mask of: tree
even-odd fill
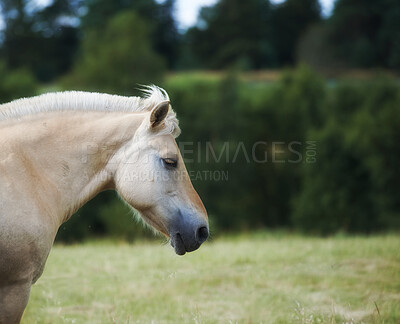
[[[400,68],[400,2],[396,0],[370,1],[368,0],[338,0],[335,4],[333,14],[326,24],[327,31],[326,37],[332,50],[338,61],[344,62],[344,66],[351,67],[367,68],[378,66],[389,68]]]
[[[372,187],[372,180],[367,169],[363,164],[360,157],[346,142],[344,133],[340,126],[334,123],[329,123],[326,127],[310,134],[313,138],[318,138],[318,163],[312,164],[303,164],[302,186],[300,191],[293,201],[292,221],[295,227],[308,232],[323,234],[331,234],[339,231],[346,232],[370,232],[378,229],[377,210],[371,195]]]
[[[386,77],[379,76],[367,87],[363,109],[361,109],[355,113],[355,122],[352,128],[349,138],[351,149],[361,157],[364,165],[369,172],[373,185],[373,189],[371,195],[376,205],[379,212],[379,225],[383,228],[388,228],[395,229],[400,228],[400,190],[398,184],[400,181],[400,172],[399,168],[400,160],[400,148],[398,144],[400,139],[400,116],[399,111],[400,97],[400,93],[397,81]]]
[[[272,11],[271,26],[273,31],[271,34],[271,43],[277,53],[278,63],[280,66],[295,63],[297,45],[301,36],[305,33],[310,26],[321,21],[320,11],[321,11],[318,0],[287,0],[276,6]]]
[[[167,0],[161,3],[151,0],[87,0],[86,5],[87,12],[82,18],[82,28],[85,32],[93,29],[102,30],[113,17],[118,14],[125,11],[135,11],[139,17],[149,22],[153,27],[150,32],[151,40],[151,45],[159,55],[163,56],[166,60],[169,68],[175,67],[178,57],[179,36],[173,16],[173,12],[175,0]]]
[[[238,0],[220,0],[215,6],[202,8],[198,25],[188,30],[186,40],[190,45],[192,54],[206,67],[217,68],[224,68],[238,64],[245,68],[260,68],[275,65],[275,54],[269,41],[271,33],[269,22],[270,8],[270,4],[268,0],[250,0],[246,1]]]
[[[88,32],[82,43],[82,55],[78,60],[71,74],[66,78],[65,83],[68,87],[78,87],[92,90],[114,92],[128,95],[133,93],[139,84],[157,83],[160,80],[165,69],[165,65],[163,59],[152,50],[150,39],[150,31],[147,22],[138,16],[138,14],[132,11],[128,11],[115,16],[108,22],[103,31],[93,30]]]
[[[311,128],[310,137],[317,139],[317,163],[309,164],[305,163],[302,167],[302,186],[294,200],[292,218],[294,226],[309,232],[329,234],[339,231],[350,232],[370,232],[384,229],[397,230],[400,226],[400,192],[398,185],[400,178],[399,166],[400,160],[400,151],[398,143],[400,138],[400,117],[398,110],[400,99],[399,88],[395,80],[378,76],[364,85],[356,84],[343,84],[332,90],[329,103],[325,110],[327,122],[318,130]]]
[[[38,89],[37,88],[36,82],[32,74],[27,70],[22,68],[11,71],[7,69],[4,62],[0,61],[0,103],[4,103],[18,98],[32,96],[36,94]]]
[[[268,0],[250,0],[246,1],[236,0],[220,0],[215,6],[203,8],[200,14],[200,18],[197,26],[188,30],[186,40],[191,46],[193,55],[198,57],[198,61],[202,62],[204,66],[214,68],[224,68],[233,64],[238,64],[242,67],[254,69],[281,66],[287,64],[295,64],[296,48],[300,37],[311,24],[321,21],[319,0],[287,0],[273,7]]]
[[[7,65],[7,67],[12,69],[25,67],[32,71],[37,78],[42,81],[51,81],[56,77],[66,72],[70,67],[78,45],[78,35],[76,11],[77,9],[77,1],[55,0],[48,6],[43,8],[33,7],[32,2],[20,0],[5,0],[1,2],[1,9],[6,28],[3,32],[3,43],[1,49],[1,54]]]

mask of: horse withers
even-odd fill
[[[28,302],[31,286],[41,275],[59,226],[70,218],[76,210],[103,190],[115,189],[124,200],[138,212],[146,223],[169,238],[177,254],[181,255],[197,249],[207,239],[209,234],[207,213],[191,182],[175,140],[180,132],[177,118],[171,107],[167,93],[156,85],[146,88],[144,97],[126,97],[97,93],[75,92],[50,93],[31,98],[20,99],[0,106],[0,323],[18,323]]]

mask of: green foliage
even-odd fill
[[[149,38],[150,29],[147,22],[139,17],[135,12],[124,12],[113,17],[108,23],[103,31],[96,30],[92,30],[88,32],[82,44],[83,48],[82,56],[78,60],[71,74],[64,79],[65,86],[69,88],[76,88],[110,92],[115,92],[126,95],[132,94],[139,84],[159,83],[165,70],[165,65],[163,59],[152,50]]]
[[[279,5],[271,6],[270,1],[260,0],[250,0],[246,1],[236,0],[219,0],[215,6],[203,8],[201,11],[198,26],[189,29],[186,36],[192,55],[204,66],[218,69],[235,66],[244,69],[255,69],[279,66],[294,63],[296,48],[299,38],[309,25],[320,20],[320,8],[317,0],[298,1],[294,0],[288,0]]]
[[[27,68],[37,79],[43,82],[48,82],[53,80],[60,75],[68,71],[72,64],[72,60],[75,54],[79,44],[76,11],[78,6],[77,1],[61,0],[53,0],[49,5],[44,7],[35,5],[31,1],[9,0],[3,0],[0,4],[0,8],[2,13],[2,17],[5,21],[5,28],[1,32],[2,39],[0,53],[8,68],[13,69]]]
[[[174,18],[175,0],[158,1],[154,0],[52,0],[47,6],[35,5],[34,1],[2,0],[0,6],[5,26],[0,32],[0,56],[9,69],[28,68],[40,82],[51,82],[70,72],[80,54],[85,56],[89,43],[98,48],[107,46],[102,36],[115,17],[130,12],[136,12],[137,18],[144,19],[146,32],[139,28],[139,39],[144,39],[147,46],[162,59],[167,69],[191,69],[208,68],[217,69],[234,68],[245,70],[291,66],[304,62],[324,72],[334,72],[339,68],[360,68],[381,67],[399,70],[400,64],[400,2],[396,0],[373,1],[365,0],[336,0],[332,16],[325,19],[321,16],[319,0],[287,0],[275,5],[268,0],[219,0],[212,6],[202,8],[196,25],[179,34]],[[78,76],[70,84],[83,84]],[[136,38],[136,29],[132,30],[132,38]],[[129,24],[120,20],[120,24]],[[131,27],[139,27],[133,23]],[[152,73],[151,65],[147,65]]]
[[[354,232],[360,231],[367,232],[400,227],[399,191],[396,185],[400,179],[398,168],[400,156],[398,141],[400,137],[400,93],[398,85],[392,80],[382,77],[361,86],[345,85],[333,90],[328,121],[324,128],[318,131],[310,132],[309,136],[318,140],[318,163],[303,166],[302,188],[293,203],[293,221],[295,226],[308,231],[331,233],[339,231]]]
[[[319,0],[287,0],[275,5],[268,0],[218,0],[214,5],[202,8],[196,25],[179,34],[174,18],[175,0],[158,1],[154,0],[52,0],[47,6],[35,5],[34,1],[2,0],[0,6],[5,27],[0,32],[0,57],[10,69],[28,68],[40,82],[51,82],[70,72],[80,54],[85,56],[89,43],[99,48],[107,46],[102,36],[115,17],[132,11],[146,23],[144,37],[142,28],[138,29],[140,39],[160,57],[168,69],[192,69],[207,68],[216,69],[235,68],[245,70],[291,66],[304,62],[323,72],[334,72],[339,68],[362,68],[381,67],[398,70],[400,66],[400,2],[396,0],[371,1],[367,0],[336,0],[332,16],[325,19],[321,16]],[[80,76],[70,83],[79,85]],[[134,40],[136,32],[131,32]]]
[[[318,163],[303,165],[302,187],[299,193],[294,198],[292,219],[294,226],[308,232],[331,234],[339,231],[348,232],[368,232],[379,229],[375,207],[371,198],[372,184],[370,175],[363,164],[360,156],[346,144],[345,135],[341,126],[330,122],[323,130],[309,134],[317,140]]]
[[[247,1],[233,0],[220,0],[215,6],[203,8],[200,14],[200,27],[195,27],[188,31],[188,39],[192,46],[193,53],[207,66],[214,68],[222,68],[238,64],[245,68],[259,68],[266,65],[265,61],[269,66],[273,65],[274,59],[274,54],[268,42],[268,34],[270,31],[268,23],[268,18],[270,11],[269,1],[251,0]]]
[[[86,0],[87,12],[82,18],[82,28],[84,31],[93,30],[102,30],[115,15],[130,11],[135,11],[138,16],[146,21],[151,27],[151,35],[148,35],[151,46],[156,51],[158,55],[163,56],[167,63],[169,68],[173,68],[177,63],[178,56],[179,38],[178,32],[173,17],[173,12],[175,0],[167,0],[160,3],[154,0]]]
[[[276,54],[279,66],[283,66],[288,64],[292,64],[295,62],[296,54],[296,49],[300,38],[307,30],[310,26],[321,21],[320,5],[318,0],[304,0],[300,1],[296,0],[287,0],[276,6],[272,12],[271,19],[271,27],[273,31],[271,39],[273,48],[277,51]]]
[[[306,64],[313,67],[317,71],[327,74],[331,73],[333,69],[343,67],[343,63],[341,59],[338,59],[334,52],[334,46],[329,40],[328,30],[326,24],[316,24],[307,29],[305,33],[301,35],[297,47],[297,51],[296,59],[298,63]]]
[[[378,211],[378,215],[381,226],[386,228],[393,227],[400,228],[400,191],[398,185],[400,178],[400,171],[398,167],[400,164],[400,148],[398,144],[400,139],[400,91],[398,84],[385,77],[381,77],[367,87],[367,93],[363,108],[356,112],[353,131],[349,133],[349,141],[352,149],[360,155],[363,159],[363,163],[368,171],[372,180],[374,185],[372,193],[374,202]]]
[[[315,67],[330,69],[351,67],[360,68],[382,67],[399,70],[400,64],[400,2],[396,0],[373,1],[365,0],[337,0],[335,4],[332,16],[319,26],[314,26],[304,35],[299,47],[299,58]]]
[[[0,103],[4,103],[9,101],[23,97],[27,97],[37,94],[37,87],[36,81],[30,72],[26,69],[21,69],[10,71],[6,68],[5,63],[0,61]]]
[[[288,141],[293,140],[302,141],[306,139],[307,130],[311,127],[319,127],[323,124],[325,116],[324,115],[323,105],[325,101],[325,90],[324,81],[310,69],[306,66],[302,65],[295,72],[286,70],[271,97],[272,104],[276,110],[279,110],[276,122],[279,126],[279,133],[278,138],[283,139]]]

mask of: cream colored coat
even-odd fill
[[[103,94],[72,92],[49,94],[27,99],[23,99],[0,106],[0,323],[18,323],[28,301],[31,285],[40,277],[59,226],[68,219],[82,205],[104,189],[116,189],[124,200],[138,211],[147,223],[170,238],[177,254],[181,254],[198,248],[208,235],[207,214],[201,201],[192,186],[174,138],[179,134],[178,121],[170,108],[168,95],[161,88],[149,87],[145,98],[112,96]]]

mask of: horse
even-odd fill
[[[88,92],[72,91],[49,93],[30,98],[22,98],[0,106],[0,311],[0,323],[19,323],[29,298],[31,287],[41,275],[59,227],[84,204],[103,190],[116,190],[122,199],[139,213],[144,222],[156,231],[165,235],[178,255],[196,250],[209,236],[208,216],[202,201],[193,187],[175,139],[180,133],[177,117],[171,106],[167,91],[153,85],[143,89],[144,95],[137,97],[130,97]]]

